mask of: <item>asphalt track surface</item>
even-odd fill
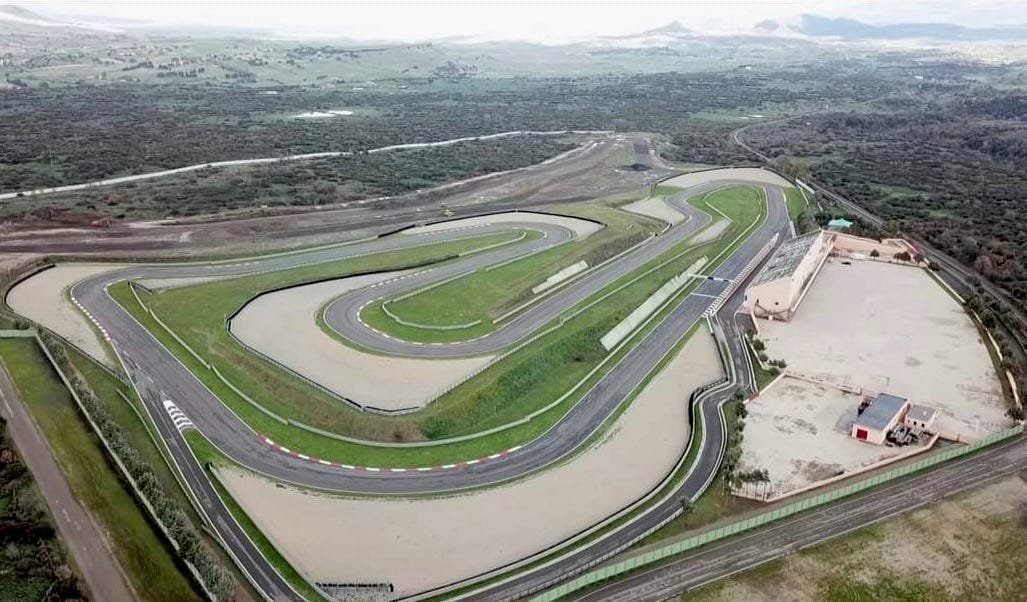
[[[667,600],[684,592],[732,575],[858,529],[1023,470],[1027,467],[1027,440],[1020,436],[1012,442],[870,491],[829,506],[774,523],[716,545],[707,546],[583,594],[575,599],[590,602]]]
[[[170,398],[215,445],[242,465],[286,481],[322,489],[366,493],[402,494],[434,492],[489,485],[522,476],[567,456],[586,440],[615,410],[655,364],[670,351],[684,332],[697,322],[726,284],[711,280],[705,281],[673,309],[670,315],[594,387],[553,429],[516,453],[456,470],[423,472],[369,472],[340,470],[272,450],[242,421],[225,406],[163,346],[105,293],[106,285],[125,279],[251,274],[443,240],[496,230],[484,228],[377,239],[373,241],[228,264],[139,266],[85,280],[74,287],[71,294],[106,329],[158,427],[206,513],[255,584],[269,597],[297,597],[253,546],[221,502],[161,402]],[[729,279],[737,275],[774,234],[788,230],[783,191],[777,186],[754,184],[768,193],[768,218],[713,272],[716,277]],[[612,269],[581,279],[483,340],[492,345],[504,335],[512,342],[531,335],[531,324],[542,324],[561,311],[546,308],[556,301],[573,305],[573,291],[582,298],[623,273]],[[681,492],[701,491],[718,468],[724,433],[716,411],[707,411],[704,432],[708,442]],[[627,260],[638,266],[694,233],[702,225],[698,216],[661,235],[610,267]],[[570,233],[560,228],[530,224],[530,228],[543,230],[545,238],[470,257],[469,262],[501,261],[514,247],[522,253],[563,242]],[[740,182],[730,179],[700,186],[674,197],[675,205],[689,211],[683,200],[721,185]],[[622,533],[625,539],[638,536],[629,532],[660,521],[658,510]],[[518,224],[503,224],[504,229],[516,228]],[[709,402],[713,410],[722,400]],[[433,277],[447,277],[434,270]]]

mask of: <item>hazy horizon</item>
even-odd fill
[[[845,17],[876,24],[903,22],[943,22],[975,27],[1027,25],[1027,3],[1004,0],[918,0],[900,4],[846,0],[803,0],[670,2],[646,0],[638,2],[510,1],[480,1],[414,2],[407,0],[328,2],[307,0],[282,4],[262,2],[199,2],[195,0],[174,0],[158,3],[134,0],[106,1],[28,0],[10,3],[46,16],[68,19],[109,19],[111,23],[141,21],[152,27],[213,27],[263,30],[281,35],[317,35],[404,41],[462,36],[502,40],[565,41],[591,36],[630,34],[678,21],[688,28],[714,33],[744,30],[763,19],[788,20],[806,12],[829,17]]]

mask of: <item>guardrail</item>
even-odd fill
[[[669,557],[693,550],[707,544],[727,538],[779,520],[838,500],[922,470],[974,452],[989,446],[1024,434],[1024,425],[1020,424],[1008,430],[988,436],[966,446],[950,449],[910,464],[899,467],[882,474],[784,506],[657,549],[640,556],[595,570],[545,592],[533,598],[533,602],[551,602],[579,590],[623,574],[655,563]]]

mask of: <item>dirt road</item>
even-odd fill
[[[0,363],[0,409],[8,422],[10,434],[45,499],[64,542],[74,558],[74,562],[91,598],[96,600],[129,602],[138,599],[107,543],[105,536],[71,491],[47,443],[28,414],[5,368]]]

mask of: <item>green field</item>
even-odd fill
[[[802,193],[798,188],[791,187],[784,189],[786,198],[786,203],[789,217],[794,223],[809,208],[805,198]]]
[[[707,202],[718,206],[738,221],[719,240],[696,247],[686,243],[648,266],[648,273],[626,277],[593,297],[610,296],[533,344],[522,349],[448,393],[421,412],[400,417],[382,417],[357,412],[302,381],[271,366],[233,343],[230,350],[240,356],[233,366],[222,362],[202,340],[192,341],[188,332],[158,311],[182,336],[213,361],[234,383],[271,410],[323,428],[353,436],[373,435],[386,441],[429,437],[438,439],[502,425],[548,405],[570,389],[606,356],[597,339],[665,282],[703,255],[712,257],[727,247],[743,228],[762,216],[762,203],[754,189],[728,190],[710,196]],[[399,467],[438,464],[487,455],[526,442],[543,431],[577,401],[573,395],[534,421],[493,435],[459,443],[416,448],[390,449],[351,444],[280,424],[232,392],[160,329],[138,306],[125,285],[112,286],[111,293],[150,329],[228,405],[243,417],[254,429],[306,454],[348,463]]]
[[[122,485],[118,475],[108,462],[106,455],[79,413],[70,394],[51,367],[34,339],[0,339],[0,354],[20,393],[27,409],[51,446],[56,459],[76,497],[87,507],[109,535],[115,554],[137,592],[147,600],[161,601],[199,600],[190,582],[180,571],[174,558],[131,495]]]
[[[606,227],[583,240],[570,242],[544,252],[528,256],[492,269],[485,269],[415,295],[404,298],[385,300],[391,313],[407,322],[432,326],[445,326],[478,323],[471,327],[452,330],[436,330],[414,327],[397,322],[382,309],[383,302],[373,303],[363,310],[361,317],[369,325],[403,340],[429,342],[451,342],[471,339],[492,332],[496,326],[493,320],[533,298],[531,289],[559,270],[583,260],[593,266],[643,240],[661,228],[656,222],[602,205],[591,204],[561,207],[561,212],[570,215],[583,215],[603,222]]]

